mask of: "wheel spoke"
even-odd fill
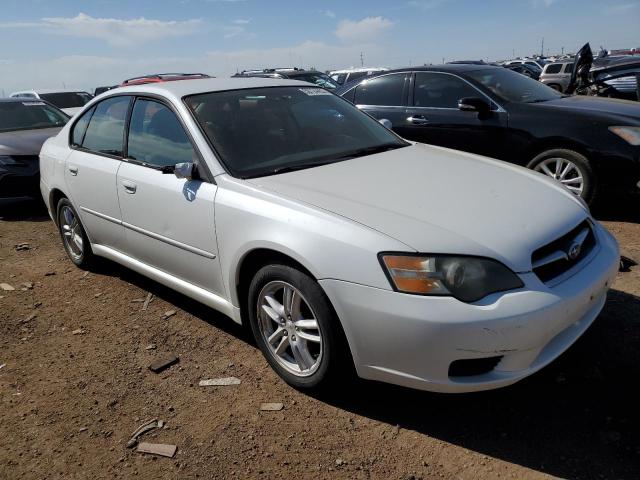
[[[579,176],[577,177],[572,178],[568,179],[564,179],[560,181],[564,184],[568,184],[579,183],[581,184],[583,180],[582,176]]]
[[[556,159],[555,164],[555,174],[557,178],[560,175],[562,167],[563,161],[560,159]]]
[[[547,175],[553,177],[554,175],[549,168],[545,164],[541,164],[540,167],[541,170]]]
[[[82,237],[78,235],[74,235],[72,238],[79,251],[78,253],[81,253],[83,248],[83,244]]]
[[[279,317],[283,317],[285,313],[285,310],[283,306],[276,299],[271,296],[265,296],[265,299],[269,304],[271,308],[278,316]],[[274,320],[278,320],[275,317]]]
[[[272,345],[275,341],[279,339],[284,335],[285,331],[283,328],[279,327],[268,337],[268,343]]]
[[[567,188],[570,190],[579,194],[582,192],[582,188],[575,187],[570,185],[566,185],[566,189]]]
[[[310,369],[314,362],[309,362],[309,357],[308,353],[304,351],[300,348],[300,344],[296,341],[297,342],[291,342],[291,349],[295,360],[301,370],[305,370]],[[307,355],[304,354],[307,353]]]
[[[276,355],[282,355],[286,350],[290,343],[289,341],[289,337],[287,336],[283,336],[280,342],[276,348],[275,351]]]
[[[307,332],[302,331],[298,331],[297,333],[296,331],[297,338],[298,337],[302,339],[316,343],[321,343],[321,339],[320,335],[314,335]]]
[[[573,169],[573,163],[572,165],[569,161],[566,166],[562,171],[559,177],[560,180],[564,180],[569,171]]]
[[[265,305],[262,305],[262,308],[265,313],[274,321],[278,323],[280,323],[281,319],[281,317],[274,309],[269,306]]]
[[[318,329],[318,325],[316,320],[314,319],[309,319],[305,320],[301,319],[293,322],[294,324],[297,328],[306,329]]]

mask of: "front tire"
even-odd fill
[[[66,253],[72,262],[78,267],[84,269],[90,268],[95,262],[95,257],[91,249],[91,245],[77,213],[70,201],[66,198],[62,198],[57,205],[57,221],[58,227]]]
[[[346,342],[340,326],[327,297],[317,282],[305,273],[286,265],[274,264],[265,266],[256,273],[249,287],[248,304],[250,325],[257,344],[271,367],[289,384],[300,389],[312,389],[322,387],[334,382],[350,369],[350,356],[346,355]]]
[[[588,160],[585,156],[573,150],[565,149],[551,149],[541,153],[534,158],[527,166],[529,168],[544,174],[552,178],[562,184],[589,204],[593,204],[595,198],[597,183],[593,169]]]

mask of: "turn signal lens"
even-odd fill
[[[610,126],[609,130],[630,144],[636,146],[640,145],[640,127],[620,126]]]
[[[426,256],[404,255],[390,255],[381,255],[382,262],[395,289],[401,292],[426,295],[449,295],[465,302],[474,302],[494,292],[504,291],[522,287],[523,283],[518,276],[502,264],[491,259],[472,257],[441,255]]]

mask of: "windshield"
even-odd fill
[[[313,83],[321,87],[331,90],[338,88],[339,86],[332,78],[327,75],[323,74],[319,72],[309,72],[307,73],[298,74],[291,76],[291,79]]]
[[[65,125],[70,118],[62,112],[40,101],[24,99],[26,100],[18,102],[0,102],[0,132],[35,129],[61,127]]]
[[[350,103],[321,88],[307,87],[271,87],[206,93],[186,97],[185,101],[227,168],[234,176],[242,178],[257,177],[296,169],[307,168],[409,145],[374,119],[361,112]]]
[[[555,90],[537,81],[513,71],[502,68],[492,68],[466,72],[467,76],[483,85],[500,98],[509,102],[526,103],[534,103],[557,99],[562,97],[563,95]]]
[[[93,97],[85,92],[60,92],[56,93],[40,94],[39,97],[51,103],[59,108],[73,108],[82,107]]]

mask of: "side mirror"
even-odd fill
[[[173,174],[179,179],[185,179],[190,180],[193,178],[195,170],[195,163],[191,162],[185,162],[183,163],[179,163],[174,166]]]
[[[485,100],[481,98],[477,97],[467,97],[461,98],[458,102],[458,106],[459,110],[463,111],[472,112],[476,112],[481,115],[486,115],[491,111],[491,107],[489,103]]]
[[[380,119],[379,122],[381,124],[388,129],[390,129],[391,130],[393,126],[391,121],[389,119],[383,118],[384,119]]]

